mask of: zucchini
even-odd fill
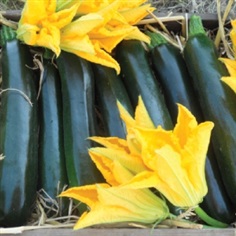
[[[15,226],[24,225],[30,216],[36,196],[37,188],[38,166],[38,130],[37,91],[36,78],[34,72],[30,67],[33,67],[33,59],[28,46],[21,43],[17,40],[15,32],[3,24],[2,29],[3,46],[2,44],[2,90],[9,89],[1,94],[0,127],[0,154],[4,154],[4,159],[0,161],[0,226]],[[31,107],[29,100],[34,104]]]
[[[111,68],[97,64],[93,64],[93,71],[96,76],[95,83],[95,87],[96,99],[98,103],[98,108],[100,115],[102,119],[105,132],[105,136],[114,136],[122,138],[126,138],[126,128],[124,123],[121,118],[117,105],[117,99],[133,117],[134,113],[133,108],[131,102],[125,87],[124,86],[123,82],[119,76],[113,68]]]
[[[44,69],[43,74],[43,78],[41,91],[39,99],[40,126],[39,139],[39,179],[38,188],[43,190],[49,195],[51,199],[55,201],[59,193],[68,185],[68,181],[65,162],[65,157],[63,141],[62,107],[61,89],[59,75],[57,68],[51,62],[51,60],[44,59],[43,64]],[[59,216],[66,212],[67,208],[66,203],[63,198],[63,204],[59,206]],[[48,213],[52,214],[57,212],[49,212]]]
[[[94,143],[90,140],[88,138],[96,135],[97,130],[96,127],[96,123],[94,93],[94,78],[91,66],[89,62],[71,53],[62,51],[60,55],[56,60],[61,80],[62,94],[63,119],[64,141],[66,164],[68,179],[70,187],[91,184],[99,182],[102,180],[102,176],[91,159],[88,153],[88,149],[94,146]]]
[[[184,48],[184,55],[185,61],[192,78],[193,84],[197,93],[197,97],[203,113],[204,119],[214,122],[214,128],[212,132],[211,141],[225,188],[234,206],[234,211],[236,206],[236,108],[235,104],[236,98],[236,94],[226,85],[220,80],[222,76],[228,75],[227,70],[223,63],[218,60],[218,54],[213,42],[206,34],[202,25],[201,18],[197,16],[193,15],[190,19],[189,37]]]
[[[121,68],[121,74],[126,88],[130,97],[132,104],[134,108],[137,106],[138,96],[141,95],[148,112],[155,126],[161,125],[164,129],[172,129],[173,125],[160,87],[155,77],[151,67],[149,61],[148,55],[141,42],[137,40],[123,40],[117,47],[115,52],[115,56]]]
[[[177,108],[176,104],[179,103],[188,108],[195,116],[199,122],[203,122],[203,117],[201,109],[196,99],[195,92],[192,85],[191,79],[181,52],[178,48],[167,42],[162,35],[155,33],[147,32],[147,33],[151,39],[150,50],[150,58],[157,78],[162,86],[167,101],[167,105],[174,123],[176,123],[177,115]],[[224,187],[211,145],[210,144],[207,156],[205,169],[206,171],[206,179],[208,187],[208,192],[200,205],[207,214],[222,222],[229,223],[233,222],[234,218],[234,209]]]
[[[187,108],[191,111],[193,115],[199,118],[203,116],[198,102],[194,97],[195,92],[193,88],[191,79],[184,60],[182,55],[179,49],[173,45],[169,43],[165,39],[161,34],[149,32],[146,32],[151,39],[149,54],[151,61],[152,66],[154,73],[162,88],[168,109],[170,113],[172,119],[174,123],[176,123],[178,114],[178,110],[177,103],[183,104]]]

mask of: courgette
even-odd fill
[[[55,212],[49,211],[48,214],[55,214],[59,215],[66,214],[68,209],[67,201],[63,200],[62,202],[57,199],[58,194],[66,187],[68,186],[68,181],[65,162],[65,158],[63,138],[62,109],[62,104],[60,80],[58,71],[55,65],[50,60],[44,59],[43,62],[43,78],[40,96],[39,99],[40,128],[39,137],[39,179],[38,186],[39,190],[43,189],[46,194],[52,199],[51,204],[53,204],[53,201],[58,201],[59,205],[59,212]]]
[[[21,43],[16,39],[15,31],[3,25],[1,33],[3,38],[2,53],[2,87],[3,91],[1,95],[0,126],[0,154],[3,154],[4,159],[0,161],[0,226],[17,226],[25,224],[31,213],[34,202],[36,198],[38,170],[38,129],[37,86],[35,74],[32,69],[33,65],[33,59],[28,46]],[[32,107],[30,102],[33,103]]]
[[[167,106],[170,112],[173,122],[176,123],[177,113],[176,104],[179,103],[185,106],[192,112],[199,122],[203,122],[204,121],[201,109],[198,102],[197,102],[190,75],[188,71],[180,49],[179,49],[167,41],[162,35],[157,33],[147,32],[147,33],[151,39],[150,50],[150,58],[157,78],[162,86],[167,102]],[[234,218],[235,218],[233,205],[228,196],[224,187],[211,145],[210,146],[207,155],[205,168],[206,172],[206,179],[208,187],[208,192],[200,206],[212,217],[222,222],[229,223],[233,222]]]
[[[62,51],[56,61],[58,68],[61,81],[62,94],[63,120],[64,144],[66,163],[69,185],[70,187],[96,183],[102,180],[101,174],[92,161],[88,153],[88,149],[94,146],[94,143],[90,140],[88,138],[97,134],[96,124],[94,93],[94,78],[91,66],[89,62],[71,53]]]
[[[220,80],[222,76],[229,75],[225,65],[218,60],[219,56],[213,42],[206,34],[202,25],[201,18],[198,16],[194,15],[190,18],[189,37],[184,48],[184,57],[189,71],[191,75],[195,90],[197,91],[197,97],[203,113],[204,119],[214,122],[214,128],[212,132],[211,141],[220,171],[221,176],[227,192],[234,206],[234,211],[236,206],[236,105],[235,107],[236,95],[232,90]]]
[[[149,53],[153,70],[156,77],[160,84],[163,89],[163,92],[169,112],[174,123],[176,123],[178,111],[177,103],[183,104],[186,108],[190,109],[194,116],[198,117],[198,119],[203,116],[199,105],[196,99],[194,99],[194,94],[195,92],[193,88],[191,79],[184,60],[179,48],[178,48],[167,41],[161,34],[149,32],[145,32],[151,39],[151,43],[147,46],[150,48]]]
[[[93,70],[96,77],[95,82],[95,86],[96,100],[98,104],[98,108],[100,116],[103,122],[103,127],[105,131],[105,136],[114,136],[122,138],[126,138],[126,128],[124,123],[121,118],[117,105],[117,100],[122,104],[129,113],[133,116],[134,111],[129,97],[123,82],[119,76],[113,68],[111,68],[97,64],[93,64]]]
[[[138,96],[141,95],[148,112],[153,122],[156,126],[160,125],[166,129],[173,129],[173,124],[169,112],[167,108],[161,88],[156,79],[150,65],[149,60],[147,53],[142,44],[139,40],[123,40],[117,47],[115,51],[115,56],[121,68],[121,75],[131,100],[132,104],[134,108],[137,106]]]

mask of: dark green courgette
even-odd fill
[[[183,104],[186,108],[190,109],[194,116],[198,117],[198,119],[203,116],[199,105],[197,101],[194,97],[195,92],[193,88],[191,79],[184,60],[182,55],[179,49],[173,45],[169,43],[165,39],[161,34],[149,32],[146,32],[151,39],[149,55],[151,60],[152,66],[157,79],[161,85],[169,112],[174,123],[176,123],[178,111],[177,103]]]
[[[124,83],[130,97],[132,104],[134,108],[137,106],[138,96],[141,95],[148,112],[153,122],[156,126],[159,125],[166,129],[172,129],[173,125],[160,87],[153,73],[151,66],[150,67],[148,56],[141,42],[137,40],[123,40],[117,47],[115,52],[115,56],[120,65]]]
[[[189,71],[193,79],[193,82],[201,108],[203,113],[204,119],[214,122],[214,128],[212,132],[211,140],[224,185],[229,196],[235,207],[236,205],[236,108],[235,104],[236,100],[236,94],[226,85],[220,80],[222,76],[228,75],[226,67],[218,59],[218,54],[212,40],[207,36],[203,28],[200,17],[193,15],[190,20],[189,36],[184,49],[184,57]]]
[[[150,56],[154,70],[161,85],[162,85],[164,94],[167,101],[167,106],[170,112],[173,122],[176,123],[177,115],[176,104],[179,103],[188,108],[195,116],[200,123],[204,121],[201,109],[196,99],[196,95],[192,84],[191,79],[181,52],[180,50],[165,40],[162,35],[155,33],[147,32],[151,39],[150,50]],[[218,166],[217,165],[213,151],[211,146],[209,146],[206,162],[206,177],[208,188],[208,192],[200,206],[212,217],[222,222],[229,223],[233,222],[235,217],[233,205],[228,196],[222,181]]]
[[[125,125],[122,120],[117,106],[117,99],[133,117],[134,112],[132,107],[131,102],[125,87],[121,78],[117,75],[115,69],[96,64],[93,64],[93,69],[95,76],[95,87],[96,99],[98,103],[98,107],[99,113],[103,122],[105,132],[105,136],[114,136],[122,138],[126,138],[126,129]]]
[[[32,69],[33,65],[33,59],[28,47],[16,40],[16,36],[14,31],[6,26],[2,26],[2,35],[3,39],[2,54],[2,89],[7,90],[1,94],[0,127],[0,154],[4,154],[4,159],[0,161],[0,226],[15,226],[24,225],[30,216],[36,196],[37,187],[38,165],[38,144],[37,91],[36,78]],[[32,107],[30,101],[33,103]]]
[[[94,79],[91,64],[87,61],[73,54],[62,51],[60,55],[56,60],[61,80],[62,93],[63,115],[64,144],[65,152],[67,173],[70,187],[96,183],[102,180],[101,174],[100,173],[91,159],[88,153],[88,149],[93,146],[93,142],[87,138],[96,135],[96,122],[94,102]]]
[[[60,80],[58,71],[54,64],[51,63],[51,60],[44,59],[43,65],[44,69],[43,74],[43,78],[41,91],[39,99],[40,128],[39,139],[39,190],[42,189],[49,195],[52,200],[56,201],[58,195],[68,184],[67,174],[66,170],[63,137],[62,110],[62,104]],[[66,208],[68,207],[66,201],[61,202],[61,198],[59,203],[59,215],[66,214],[68,209]],[[50,214],[58,214],[57,212],[47,212]]]

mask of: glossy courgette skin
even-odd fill
[[[162,36],[154,33],[147,34],[151,37],[151,43],[152,47],[150,50],[150,57],[157,78],[162,86],[167,102],[167,106],[170,112],[173,122],[176,123],[177,115],[177,103],[181,104],[188,108],[197,119],[199,123],[204,121],[202,111],[197,101],[195,92],[193,88],[192,82],[184,60],[180,50],[162,38]],[[208,192],[203,201],[200,205],[206,212],[208,214],[221,222],[230,223],[235,219],[235,214],[233,205],[227,194],[221,178],[220,172],[215,159],[215,155],[210,144],[207,156],[205,169],[206,171],[206,177],[208,188]]]
[[[91,66],[89,62],[73,54],[63,51],[62,51],[60,55],[56,60],[61,80],[62,96],[63,118],[64,145],[67,171],[69,184],[70,187],[96,183],[103,180],[100,173],[91,159],[88,153],[88,149],[94,145],[92,141],[87,138],[97,135],[94,101],[94,78]]]
[[[3,39],[2,52],[2,89],[12,89],[1,94],[0,125],[0,153],[4,155],[4,159],[0,161],[0,226],[15,226],[24,225],[30,216],[36,196],[37,187],[38,165],[38,120],[37,91],[36,78],[32,69],[33,65],[33,59],[28,47],[15,39],[15,32],[6,26],[2,26],[2,35]],[[27,99],[33,103],[32,107]]]
[[[218,55],[215,47],[211,39],[207,36],[203,30],[198,30],[194,25],[198,25],[202,22],[198,16],[193,16],[190,21],[190,27],[197,29],[194,33],[190,33],[184,49],[184,57],[189,71],[193,79],[193,82],[201,108],[203,113],[204,119],[214,122],[214,128],[212,132],[211,140],[224,185],[229,196],[235,207],[236,205],[236,108],[235,104],[236,98],[236,94],[226,85],[220,80],[222,76],[229,75],[224,65],[218,59]]]
[[[59,216],[66,212],[67,205],[65,200],[62,202],[57,198],[58,194],[66,187],[68,186],[68,181],[65,162],[65,156],[63,140],[62,106],[61,89],[59,74],[57,69],[55,65],[50,60],[44,59],[43,64],[44,71],[43,72],[43,78],[40,96],[39,99],[39,113],[40,117],[39,122],[40,126],[39,139],[39,179],[38,186],[39,190],[43,189],[50,197],[52,199],[57,201],[61,203],[60,208]],[[51,211],[50,214],[54,214]]]
[[[155,37],[158,45],[154,46],[150,49],[149,54],[151,61],[152,66],[157,79],[161,85],[168,109],[170,113],[172,119],[174,123],[176,123],[178,111],[177,103],[183,104],[186,108],[191,109],[191,112],[197,117],[202,117],[202,113],[199,105],[197,101],[194,97],[195,92],[193,88],[191,79],[184,60],[182,55],[180,49],[169,43],[160,35],[150,33],[148,34],[151,38]],[[159,38],[159,43],[157,42]],[[150,44],[155,44],[154,42]]]
[[[141,95],[148,112],[153,122],[156,126],[159,125],[166,129],[172,129],[173,127],[172,121],[163,96],[162,91],[155,77],[152,69],[150,65],[148,56],[141,42],[137,40],[123,40],[117,47],[115,52],[115,56],[121,67],[121,74],[126,88],[130,97],[132,104],[134,108],[137,106],[138,96]]]
[[[103,124],[105,136],[115,136],[121,138],[126,138],[126,128],[124,123],[121,118],[117,105],[117,101],[119,101],[129,113],[133,116],[134,111],[129,97],[126,89],[120,77],[113,68],[111,68],[97,64],[93,64],[93,69],[95,77],[95,87],[96,99],[98,103],[99,116],[103,120]]]

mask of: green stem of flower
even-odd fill
[[[209,225],[217,228],[227,228],[228,226],[228,224],[221,222],[209,216],[203,209],[198,206],[194,209],[195,213],[199,216],[199,218]]]

